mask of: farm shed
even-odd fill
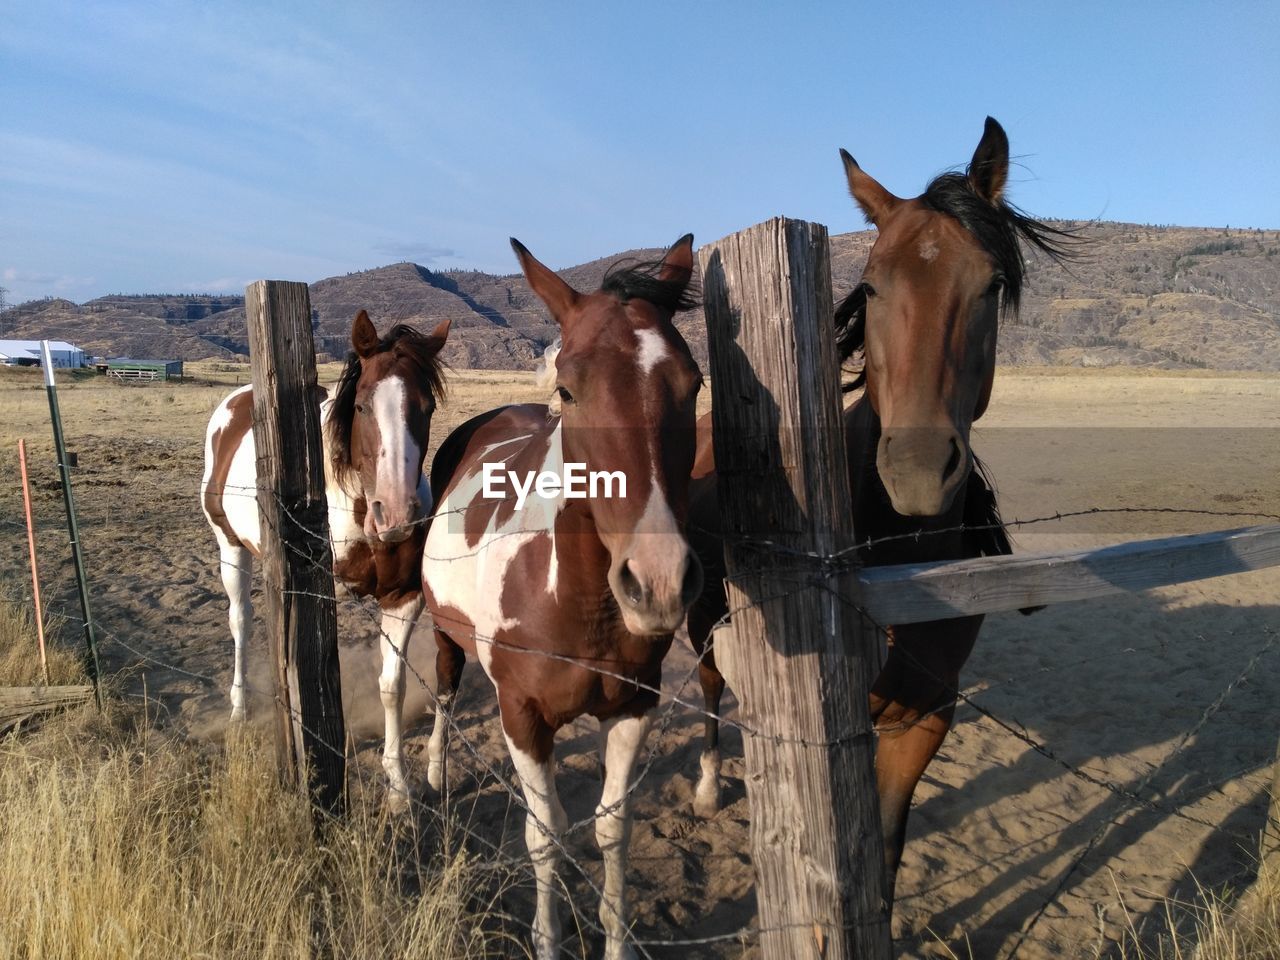
[[[183,377],[183,362],[179,360],[163,360],[120,358],[112,358],[96,364],[98,371],[116,379],[132,381],[144,381],[165,380],[176,377]]]
[[[39,366],[41,362],[41,340],[0,340],[0,364],[12,366]],[[78,368],[86,365],[86,356],[84,351],[70,343],[58,340],[50,340],[49,347],[54,366],[62,368]]]

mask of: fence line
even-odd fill
[[[1054,891],[1022,930],[1015,949],[1029,937],[1044,914],[1069,883],[1083,861],[1136,806],[1193,823],[1221,836],[1240,838],[1243,834],[1183,812],[1170,804],[1177,800],[1166,797],[1154,799],[1141,795],[1170,760],[1186,749],[1193,737],[1213,719],[1242,680],[1248,677],[1264,657],[1273,651],[1277,638],[1275,632],[1264,625],[1260,629],[1267,638],[1241,671],[1200,714],[1195,723],[1180,736],[1174,750],[1135,784],[1128,787],[1094,774],[1057,755],[1048,744],[1030,734],[1018,721],[1001,717],[974,700],[988,689],[1025,681],[1014,677],[980,690],[954,690],[956,698],[1072,776],[1108,792],[1119,802],[1130,804],[1110,816],[1061,879]],[[851,549],[826,556],[784,550],[777,544],[754,540],[763,555],[775,551],[775,559],[794,561],[788,571],[795,592],[822,581],[834,566],[852,562]],[[629,796],[645,782],[661,755],[660,747],[676,718],[679,707],[705,717],[708,711],[681,697],[696,669],[696,662],[682,676],[672,696],[669,683],[662,684],[669,696],[662,713],[658,736],[651,739],[645,760],[628,791]],[[481,771],[527,814],[521,793],[499,767],[483,755],[483,747],[465,734],[456,711],[447,714],[451,743],[460,743]],[[1244,511],[1195,510],[1175,508],[1124,508],[1098,508],[1007,522],[1013,527],[1051,522],[1069,517],[1111,513],[1172,513],[1220,517],[1227,516],[1280,519],[1277,515]],[[666,940],[629,938],[643,956],[651,956],[647,948],[694,946],[733,941],[759,935],[763,930],[753,927],[709,937]],[[100,638],[144,659],[212,685],[227,688],[217,678],[199,674],[140,650],[115,632],[100,628]],[[590,876],[590,865],[571,855],[562,845],[561,852],[583,882],[597,897],[600,891]],[[616,678],[621,675],[602,667],[571,658],[515,648],[526,654],[548,656]],[[774,733],[749,727],[730,717],[721,722],[740,731],[743,737],[775,737]],[[434,702],[433,686],[410,664],[402,651],[396,650],[410,674]],[[418,797],[410,798],[414,809],[439,819],[440,811]],[[468,840],[491,848],[501,856],[500,847],[477,832],[465,831]],[[887,635],[884,627],[868,618],[866,609],[844,597],[840,599],[870,621],[881,636]],[[369,602],[356,603],[380,632],[376,609]],[[793,740],[808,747],[824,747],[841,742],[843,737],[826,740]],[[566,839],[593,821],[594,816],[575,822],[562,836]],[[578,921],[598,934],[603,930],[588,916],[579,916]],[[895,539],[906,539],[916,535],[900,535],[854,545],[859,548]],[[25,598],[0,597],[0,603],[27,603]],[[329,749],[346,755],[347,745],[325,744]],[[365,789],[364,770],[357,764],[357,774],[361,787]],[[516,865],[527,867],[527,859],[507,857]],[[1125,653],[1120,651],[1081,661],[1087,662]],[[172,587],[191,586],[182,580],[168,581]],[[274,693],[257,689],[256,693],[274,699]],[[855,731],[847,735],[864,737],[868,731]],[[0,519],[0,524],[20,526],[17,522]],[[501,644],[496,638],[483,638],[482,642]],[[171,486],[162,488],[169,497],[174,493]],[[951,527],[952,532],[975,528]],[[72,616],[66,617],[70,622],[83,622]],[[309,531],[313,537],[321,536],[316,531]]]
[[[958,689],[955,693],[959,701],[968,705],[1071,775],[1106,790],[1122,800],[1170,816],[1186,820],[1217,833],[1239,838],[1240,834],[1223,830],[1221,826],[1190,815],[1165,803],[1140,796],[1139,792],[1162,767],[1157,765],[1137,788],[1127,788],[1097,776],[1057,756],[1049,747],[1026,732],[1024,728],[1001,718],[975,701],[973,693]],[[651,742],[649,752],[629,791],[633,793],[646,781],[660,753],[660,745],[674,720],[676,708],[682,707],[696,715],[707,715],[706,710],[680,696],[696,670],[696,660],[694,666],[682,676],[674,695],[667,689],[668,700],[658,725],[659,735]],[[492,780],[527,814],[520,791],[487,759],[459,726],[459,718],[452,712],[446,715],[450,724],[450,742],[462,744],[467,753]],[[755,927],[710,937],[667,940],[635,939],[635,946],[649,956],[647,948],[703,945],[719,942],[727,942],[758,935],[761,931]],[[141,658],[208,683],[221,686],[216,678],[200,674],[158,658],[137,648],[112,631],[103,630],[104,638]],[[1183,745],[1218,711],[1240,678],[1236,679],[1217,698],[1180,740]],[[599,891],[590,878],[589,867],[562,847],[563,855],[592,892],[598,895]],[[1276,638],[1273,632],[1263,627],[1268,636],[1266,644],[1253,655],[1242,677],[1250,673],[1260,659],[1273,648]],[[403,652],[397,650],[410,674],[433,701],[432,685],[404,657]],[[526,654],[548,656],[616,677],[616,673],[595,665],[556,655],[524,650]],[[739,730],[743,736],[772,736],[769,732],[756,730],[728,716],[722,722]],[[376,605],[368,601],[356,603],[379,632]],[[819,572],[810,567],[797,570],[797,582],[813,582]],[[593,816],[574,823],[562,836],[566,838],[592,822]],[[417,798],[411,798],[414,809],[437,813],[432,806]],[[579,921],[600,934],[600,928],[588,918],[578,917]],[[866,611],[845,598],[841,599],[865,616]],[[825,741],[802,741],[812,747],[826,746]],[[329,744],[330,750],[345,752],[345,746]],[[27,600],[0,597],[4,602],[21,603]],[[254,690],[257,694],[274,698],[272,691]],[[478,638],[479,642],[502,643],[494,638]],[[1036,921],[1052,901],[1052,896],[1037,915]],[[468,829],[469,840],[481,839]],[[884,625],[873,623],[876,629],[884,634]],[[174,587],[187,585],[173,580]],[[1114,819],[1106,824],[1108,830]],[[1005,684],[1017,681],[1010,678]],[[1029,933],[1034,923],[1023,934]]]

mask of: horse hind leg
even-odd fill
[[[433,791],[442,791],[447,780],[447,760],[449,728],[452,722],[452,709],[465,663],[465,653],[453,640],[437,628],[435,632],[437,646],[436,667],[436,704],[434,721],[428,747],[428,782]]]
[[[220,535],[220,574],[229,602],[229,624],[234,646],[233,676],[230,693],[232,707],[231,718],[232,723],[244,721],[246,717],[245,676],[248,643],[252,630],[253,621],[251,595],[253,562],[252,554],[246,547],[225,541]]]
[[[721,754],[719,748],[719,709],[726,682],[716,667],[712,652],[708,650],[699,666],[699,678],[704,700],[704,747],[700,759],[700,775],[693,802],[693,808],[696,815],[705,818],[711,818],[719,811],[721,804]]]
[[[404,769],[402,751],[402,727],[405,686],[405,666],[410,636],[424,604],[423,596],[419,593],[396,608],[383,608],[380,627],[381,672],[379,678],[379,690],[385,717],[385,734],[382,764],[388,780],[388,807],[395,814],[406,812],[409,806],[410,792]]]
[[[713,650],[708,644],[716,618],[712,612],[704,612],[698,605],[690,611],[688,632],[691,644],[700,658],[698,672],[704,703],[704,745],[700,760],[700,774],[692,805],[695,815],[705,818],[713,817],[721,807],[721,756],[719,748],[719,710],[725,686],[725,680],[717,665]]]

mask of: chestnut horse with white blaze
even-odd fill
[[[671,317],[691,304],[692,236],[685,236],[657,264],[610,270],[597,293],[580,294],[513,240],[512,244],[528,282],[561,328],[561,348],[553,361],[559,410],[541,405],[508,406],[488,412],[459,427],[440,447],[430,472],[439,503],[427,537],[422,568],[424,593],[436,627],[438,706],[429,752],[431,785],[440,788],[449,708],[466,655],[476,657],[496,688],[502,727],[528,809],[525,837],[537,880],[534,953],[542,960],[559,956],[561,933],[554,895],[561,833],[567,825],[554,780],[554,738],[557,730],[584,714],[598,719],[605,774],[595,827],[605,866],[600,920],[606,933],[605,957],[615,960],[633,955],[626,938],[625,864],[630,832],[629,788],[656,707],[663,659],[702,583],[701,568],[683,533],[695,440],[695,400],[703,378]],[[576,497],[552,481],[518,507],[516,491],[540,476],[567,477],[571,465],[606,478]],[[485,484],[497,465],[509,482]]]
[[[918,198],[904,200],[891,194],[841,150],[851,195],[878,233],[859,284],[836,310],[837,340],[843,361],[861,353],[864,365],[846,389],[866,388],[844,413],[844,424],[854,525],[863,564],[876,565],[960,559],[1012,552],[991,488],[970,448],[970,428],[986,411],[994,376],[999,313],[1016,314],[1024,278],[1023,243],[1062,261],[1075,237],[1027,217],[1003,199],[1009,160],[1007,137],[998,123],[989,117],[966,174],[948,173],[935,178]],[[984,618],[975,616],[888,627],[888,654],[870,695],[870,711],[878,732],[876,771],[885,855],[886,890],[890,903],[905,840],[908,811],[915,786],[951,727],[961,669],[970,653]],[[726,615],[726,599],[718,580],[724,576],[710,417],[700,420],[690,519],[691,538],[708,571],[707,588],[689,615],[689,634],[696,651],[705,652],[699,673],[709,718],[695,808],[703,816],[718,810],[720,794],[717,714],[725,682],[706,643],[713,627]]]
[[[422,469],[433,412],[444,390],[440,353],[450,328],[447,320],[428,335],[401,324],[382,339],[363,309],[353,321],[350,352],[333,397],[326,390],[321,404],[327,504],[335,577],[356,595],[375,597],[381,609],[381,697],[385,712],[384,768],[389,779],[391,807],[403,810],[409,797],[401,756],[401,709],[403,704],[405,648],[423,605],[419,572],[426,525],[434,501]],[[206,438],[205,468],[201,488],[203,509],[219,544],[222,580],[230,601],[230,625],[236,652],[231,693],[233,722],[245,717],[245,653],[253,622],[250,597],[253,557],[260,554],[260,523],[257,501],[256,457],[252,427],[252,387],[247,385],[233,392],[213,411]]]

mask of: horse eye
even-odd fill
[[[999,296],[1004,290],[1007,284],[1006,279],[1002,276],[996,276],[991,282],[986,292],[988,296]]]
[[[367,412],[367,408],[363,403],[357,402],[355,405],[355,412],[358,414],[363,415]]]
[[[863,281],[860,285],[863,294],[868,298],[875,297],[877,293],[874,287],[870,283]]]
[[[568,390],[563,387],[558,385],[556,389],[556,393],[562,402],[573,403],[574,399]]]

